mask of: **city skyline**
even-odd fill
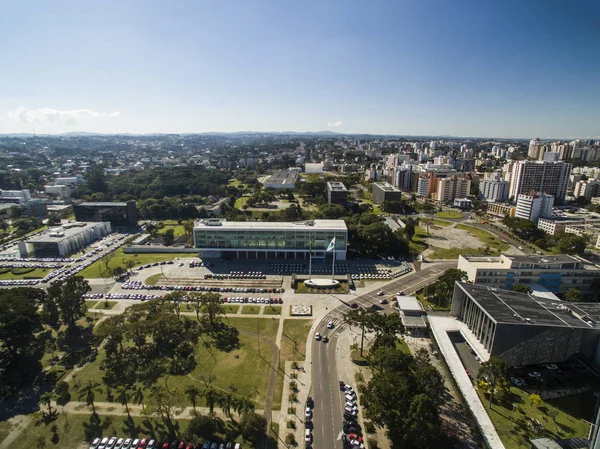
[[[69,1],[51,4],[5,4],[5,17],[10,18],[0,31],[0,47],[7,70],[0,91],[0,134],[25,133],[56,134],[74,132],[121,134],[236,132],[312,132],[331,131],[343,134],[476,137],[519,139],[596,139],[600,137],[600,86],[597,82],[600,64],[592,55],[600,42],[600,28],[594,21],[600,7],[588,0],[574,5],[552,2],[484,4],[466,1],[448,6],[445,2],[304,2],[300,5],[262,1],[196,2],[114,2],[81,4]]]

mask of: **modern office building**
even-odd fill
[[[80,222],[109,222],[113,228],[136,228],[138,225],[138,214],[135,201],[130,201],[126,202],[89,202],[73,203],[73,209],[76,220]]]
[[[264,183],[264,188],[285,189],[294,189],[296,183],[298,179],[298,172],[282,171],[278,171],[271,175]]]
[[[348,196],[348,191],[345,186],[342,182],[331,181],[327,183],[327,196],[329,204],[335,204],[346,205]]]
[[[102,223],[72,223],[59,227],[50,229],[27,240],[18,242],[19,253],[21,258],[49,258],[66,257],[81,250],[95,241],[111,233],[111,225],[107,222]]]
[[[63,198],[69,198],[71,194],[71,190],[68,186],[64,185],[45,185],[44,188],[46,194],[48,195],[55,196]]]
[[[507,216],[514,217],[516,213],[516,207],[504,204],[496,203],[488,203],[487,206],[486,213],[493,216],[499,217],[503,217]]]
[[[457,268],[466,272],[470,282],[491,287],[511,290],[514,284],[537,284],[553,293],[563,293],[572,288],[579,289],[584,296],[598,293],[594,289],[600,280],[600,268],[584,259],[569,255],[513,256],[502,255],[498,256],[472,256],[460,255]]]
[[[486,173],[484,179],[479,181],[479,192],[481,198],[493,203],[506,201],[508,197],[509,186],[509,182],[503,179],[502,178],[502,172],[496,172],[492,173]]]
[[[565,200],[572,164],[563,162],[531,161],[519,161],[513,168],[512,178],[508,197],[516,199],[518,195],[534,191],[554,195],[556,204],[562,204]]]
[[[596,357],[600,333],[600,303],[569,303],[558,300],[537,298],[526,294],[478,285],[456,282],[452,301],[451,314],[465,323],[484,347],[490,356],[502,359],[510,366],[519,366],[535,364],[564,362],[579,352],[594,361]]]
[[[453,206],[458,208],[461,209],[468,209],[472,208],[472,200],[467,198],[455,198],[453,202]]]
[[[537,222],[540,217],[550,217],[552,214],[552,210],[554,203],[554,196],[535,192],[531,192],[528,194],[518,194],[516,212],[515,217]]]
[[[0,190],[0,204],[13,204],[18,206],[23,214],[26,215],[38,218],[43,218],[47,217],[47,206],[45,201],[39,198],[32,198],[29,190],[25,189],[23,190]]]
[[[400,190],[385,182],[377,182],[372,184],[372,199],[374,203],[381,204],[385,202],[401,201],[402,197],[402,194]]]
[[[575,215],[569,217],[559,217],[541,218],[538,220],[537,227],[542,230],[551,235],[557,235],[565,232],[567,227],[580,226],[595,226],[600,225],[600,219],[597,214]]]
[[[229,255],[239,258],[275,258],[288,259],[307,258],[312,247],[313,257],[326,257],[334,251],[326,252],[327,246],[335,237],[335,254],[336,260],[345,260],[348,237],[348,230],[343,220],[313,220],[297,222],[237,222],[215,219],[205,219],[195,221],[194,232],[194,246],[199,252],[199,257],[221,257]]]

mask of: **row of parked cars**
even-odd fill
[[[5,268],[13,269],[16,268],[29,268],[54,269],[62,267],[65,263],[53,262],[37,262],[31,261],[31,263],[16,262],[10,261],[12,262],[6,262],[0,263],[0,269]]]
[[[223,297],[223,301],[226,303],[247,303],[270,304],[283,304],[283,298],[272,298],[258,297],[260,298],[252,297]]]
[[[37,285],[40,281],[36,279],[32,280],[0,280],[0,286],[30,286]]]
[[[285,288],[266,288],[244,287],[218,287],[196,286],[183,286],[161,285],[148,285],[144,284],[140,281],[128,281],[122,284],[122,289],[147,290],[181,291],[213,292],[220,293],[285,293]]]
[[[345,401],[344,410],[343,434],[342,441],[345,449],[364,449],[364,445],[361,428],[357,418],[358,414],[357,396],[352,386],[340,380],[339,385]]]
[[[142,301],[155,299],[163,296],[162,295],[144,294],[122,293],[108,293],[105,295],[105,299],[116,300],[124,299],[135,300],[140,300]]]
[[[230,271],[230,273],[222,274],[205,274],[204,279],[224,280],[231,279],[239,279],[256,280],[265,279],[268,277],[261,272]]]
[[[109,437],[97,438],[90,444],[90,449],[241,449],[241,444],[229,442],[227,443],[220,443],[208,441],[196,443],[187,443],[183,441],[177,440],[170,442],[163,442],[146,438],[140,439]]]

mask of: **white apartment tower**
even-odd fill
[[[539,158],[540,148],[541,147],[540,140],[539,138],[535,138],[530,141],[528,153],[528,157],[532,159],[537,159]]]
[[[503,202],[508,198],[509,182],[504,180],[500,171],[490,173],[486,173],[485,178],[479,182],[479,188],[480,196],[489,202]]]
[[[559,161],[554,162],[546,161],[520,161],[514,166],[513,170],[509,193],[509,197],[516,199],[521,194],[533,191],[553,195],[557,204],[561,204],[564,202],[569,181],[569,177],[572,169],[572,164]]]
[[[552,213],[552,209],[554,204],[554,197],[543,193],[532,192],[518,195],[516,211],[515,217],[536,222],[541,217],[550,217]]]

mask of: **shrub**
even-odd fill
[[[365,429],[367,432],[368,433],[374,433],[376,432],[375,425],[370,421],[364,421]]]
[[[372,449],[378,449],[378,443],[376,439],[369,439],[368,442],[369,447]]]
[[[295,445],[296,443],[295,437],[293,433],[292,434],[291,432],[287,434],[285,438],[285,443],[288,445]]]
[[[292,380],[289,384],[289,388],[292,390],[296,390],[297,388],[297,382],[293,381]]]
[[[289,396],[289,401],[292,402],[297,402],[297,395],[295,393],[291,393]]]
[[[295,429],[296,427],[296,423],[294,419],[289,419],[287,423],[287,428]]]

